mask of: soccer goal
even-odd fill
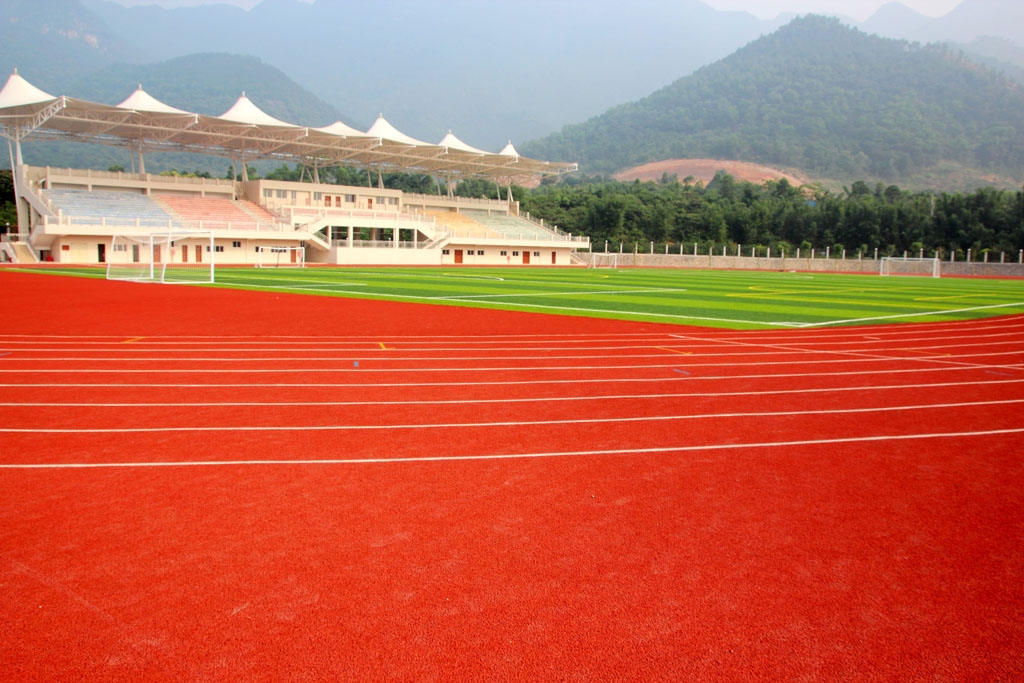
[[[215,250],[213,233],[208,231],[171,231],[132,235],[115,235],[107,259],[107,279],[167,283],[213,283],[215,275]]]
[[[305,248],[301,246],[275,246],[273,247],[258,247],[255,268],[305,268]]]
[[[884,276],[897,275],[915,275],[937,277],[941,277],[941,261],[937,258],[917,258],[884,257],[880,258],[880,275]]]
[[[617,269],[617,253],[613,253],[591,252],[588,264],[588,268],[608,268]]]

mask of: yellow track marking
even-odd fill
[[[135,338],[126,340],[121,343],[126,343],[124,344],[140,341],[146,338],[147,337],[137,337]]]
[[[385,350],[387,349],[386,345],[382,342],[378,342],[380,348]]]

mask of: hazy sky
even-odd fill
[[[813,12],[823,12],[846,15],[861,22],[871,16],[877,9],[891,0],[702,0],[707,4],[717,9],[746,11],[761,18],[773,18],[781,13],[788,12],[804,13]],[[175,7],[208,4],[231,4],[247,8],[259,3],[259,0],[114,0],[124,5],[157,4],[166,7]],[[924,15],[935,17],[945,15],[959,4],[962,0],[898,0],[903,4]],[[429,2],[436,2],[440,5],[440,0],[425,0]],[[574,0],[584,4],[587,0]],[[324,2],[330,0],[318,0]]]

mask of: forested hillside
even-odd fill
[[[953,164],[977,175],[1000,174],[1017,181],[1024,167],[1024,89],[1006,77],[970,61],[952,49],[938,45],[924,46],[867,35],[832,19],[811,16],[799,18],[774,33],[754,41],[731,56],[634,103],[619,106],[585,123],[569,126],[548,138],[519,146],[529,156],[577,160],[586,173],[609,172],[660,159],[709,157],[752,161],[801,170],[811,177],[849,182],[865,178],[898,183]]]
[[[1024,245],[1024,192],[984,188],[968,193],[913,192],[896,187],[857,181],[839,194],[816,188],[797,188],[784,179],[760,185],[738,181],[723,172],[706,186],[666,177],[662,182],[617,182],[583,178],[516,192],[523,210],[569,233],[590,235],[596,251],[603,250],[606,239],[612,250],[648,250],[652,241],[660,254],[667,243],[677,254],[681,244],[689,250],[695,242],[702,253],[718,253],[725,245],[733,254],[736,246],[771,248],[774,253],[794,253],[797,247],[841,252],[885,255],[923,252],[946,258],[953,252],[962,261],[969,249],[976,258],[988,250],[1005,253],[1015,261]]]

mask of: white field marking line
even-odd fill
[[[605,372],[625,370],[653,370],[666,368],[673,369],[685,365],[691,368],[789,366],[793,365],[793,361],[768,361],[748,362],[731,361],[719,363],[659,363],[628,365],[580,365],[568,366],[550,365],[496,367],[484,366],[462,367],[421,367],[405,368],[349,367],[247,368],[5,368],[0,368],[0,374],[57,373],[68,374],[275,374],[332,373],[392,374],[485,372]],[[947,357],[887,356],[873,355],[862,352],[832,352],[827,355],[836,355],[840,358],[800,361],[800,365],[824,365],[856,363],[890,363],[904,361],[924,361],[954,365],[964,365],[976,368],[1006,369],[1013,366],[1004,366],[963,362],[955,360],[975,357],[1014,356],[1022,354],[1021,349],[999,353],[965,354]],[[693,356],[680,356],[680,361],[692,361]]]
[[[627,310],[615,309],[602,309],[581,307],[554,306],[508,302],[490,302],[494,305],[504,308],[524,308],[532,310],[550,310],[614,315],[617,319],[634,320],[638,317],[672,320],[685,320],[750,325],[761,328],[776,326],[792,326],[792,323],[780,323],[677,314],[654,313],[652,312],[636,313]],[[334,294],[351,294],[362,298],[435,302],[456,300],[442,297],[396,294],[381,294],[341,290],[336,290]],[[277,291],[302,290],[297,287],[264,287]],[[253,284],[252,288],[262,288]]]
[[[871,385],[856,387],[849,386],[796,389],[720,392],[634,394],[478,399],[379,400],[349,401],[245,401],[199,402],[195,401],[175,402],[90,402],[0,402],[0,407],[18,408],[51,407],[144,408],[189,407],[339,407],[465,405],[553,403],[625,400],[651,400],[761,396],[780,396],[848,392],[846,393],[949,388],[961,388],[973,386],[993,386],[1024,383],[1024,379],[926,383],[899,385]]]
[[[636,416],[604,418],[584,418],[483,422],[376,425],[330,425],[238,426],[199,426],[116,428],[16,428],[0,427],[0,433],[55,434],[125,434],[148,433],[203,432],[287,432],[390,431],[511,427],[526,427],[571,425],[616,424],[701,420],[788,417],[799,416],[844,415],[957,409],[1018,404],[1024,404],[1024,398],[1003,400],[856,408],[755,412],[711,413],[683,415]]]
[[[886,320],[902,319],[978,311],[1017,307],[1024,307],[1024,302],[1011,303],[972,307],[957,309],[936,310],[923,312],[900,314],[818,322],[778,322],[770,324],[803,329],[840,325],[856,324]]]
[[[786,373],[726,375],[667,375],[663,377],[591,378],[491,381],[460,382],[454,383],[461,387],[467,386],[480,387],[557,385],[568,384],[625,384],[764,379],[770,380],[815,379],[852,376],[916,374],[934,372],[947,373],[961,371],[1024,369],[1024,363],[1014,366],[955,365],[950,367],[919,367],[872,371]],[[157,388],[217,389],[224,388],[311,388],[350,389],[452,387],[453,382],[392,382],[370,383],[283,382],[191,383],[153,383],[131,382],[105,383],[0,383],[0,387],[17,388]]]
[[[359,276],[369,279],[399,279],[404,278],[425,279],[443,281],[453,278],[490,280],[495,281],[502,281],[514,284],[522,284],[534,286],[541,285],[555,285],[578,286],[585,285],[593,287],[610,287],[619,285],[589,282],[554,280],[546,280],[540,281],[527,278],[489,276],[463,273],[444,272],[439,275],[433,275],[425,273],[376,272],[368,271],[347,271],[346,274],[353,277]],[[225,278],[225,282],[234,282],[238,284],[246,284],[246,275],[242,279],[232,278],[230,274]],[[366,286],[370,283],[360,283]]]
[[[571,297],[586,296],[594,296],[628,294],[678,292],[686,292],[686,289],[662,288],[660,289],[642,289],[614,291],[556,292],[528,293],[511,293],[449,296],[435,297],[435,300],[451,300],[455,301],[515,297],[558,297],[567,296]]]
[[[765,344],[723,339],[719,342],[724,345],[739,346],[756,349],[772,349],[776,351],[815,354],[825,354],[849,358],[853,362],[892,361],[908,361],[941,363],[954,366],[965,366],[988,369],[1011,369],[1014,365],[997,365],[963,362],[956,360],[981,356],[986,358],[1019,354],[1023,349],[1014,349],[1010,351],[994,353],[990,352],[971,354],[964,354],[940,356],[909,356],[905,353],[915,350],[904,348],[889,348],[866,350],[842,350],[822,351],[784,344]],[[700,363],[704,367],[713,366],[716,364]],[[676,335],[681,339],[687,339],[686,335]],[[1002,342],[987,345],[1006,345]],[[802,361],[810,364],[820,361]],[[895,353],[900,355],[883,355],[887,353]],[[768,366],[776,363],[768,361]],[[736,363],[737,366],[745,363]]]
[[[786,448],[828,445],[1001,436],[1024,433],[1024,428],[994,430],[885,435],[775,442],[760,442],[677,446],[625,449],[564,451],[453,456],[449,455],[385,458],[273,460],[180,461],[68,463],[14,463],[0,464],[0,469],[18,470],[23,469],[92,469],[115,468],[183,467],[332,465],[349,465],[402,463],[509,460],[543,458],[644,455],[675,453],[729,451],[762,448]]]
[[[316,292],[335,292],[335,285],[329,284],[322,284],[310,283],[312,284],[296,285],[290,286],[286,289],[293,290]],[[347,287],[352,286],[368,286],[362,283],[340,283]]]

